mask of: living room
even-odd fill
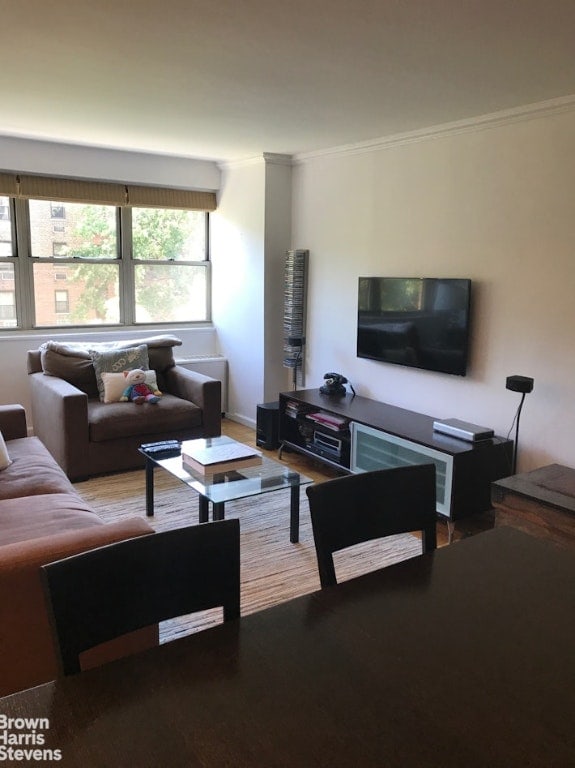
[[[290,389],[289,373],[281,367],[283,345],[281,304],[284,253],[290,246],[310,249],[304,386],[319,387],[326,370],[342,370],[359,394],[441,418],[454,417],[491,427],[504,437],[510,429],[519,396],[504,389],[507,375],[518,374],[533,377],[536,385],[526,404],[520,431],[519,468],[521,472],[553,462],[571,465],[574,418],[571,400],[575,361],[566,351],[573,314],[572,214],[575,101],[486,120],[403,141],[294,159],[292,163],[269,155],[222,170],[217,213],[212,215],[213,325],[172,329],[185,341],[183,357],[221,352],[229,362],[228,417],[255,426],[256,403],[276,399],[278,391]],[[355,349],[357,281],[360,274],[471,278],[473,294],[470,362],[466,378],[357,359]],[[162,182],[174,169],[173,159],[1,137],[0,165],[28,171],[106,177],[111,166],[125,178]],[[3,402],[27,402],[25,351],[54,336],[51,332],[4,333],[1,343],[4,363],[0,376]],[[213,188],[221,175],[215,164],[181,160],[178,169],[189,178],[197,168],[209,172]],[[279,215],[268,225],[269,194]],[[115,339],[134,332],[113,330]]]
[[[393,3],[339,0],[272,4],[263,0],[153,3],[23,0],[3,7],[0,174],[42,177],[215,194],[217,206],[209,215],[209,314],[202,322],[60,325],[36,322],[28,197],[5,206],[19,230],[1,242],[0,264],[20,286],[9,309],[25,322],[0,330],[0,409],[5,529],[0,567],[0,759],[79,766],[382,766],[561,766],[574,764],[573,610],[575,575],[572,550],[552,545],[551,524],[538,537],[499,523],[487,509],[488,532],[468,518],[455,534],[437,502],[467,511],[491,492],[484,468],[500,445],[506,471],[523,396],[505,385],[510,375],[535,381],[521,412],[517,470],[522,473],[554,463],[573,468],[575,360],[567,336],[574,324],[575,160],[575,4],[562,0],[413,0]],[[498,437],[473,444],[453,439],[443,456],[416,438],[396,456],[432,455],[434,465],[416,463],[393,470],[342,473],[299,452],[249,451],[245,472],[195,472],[174,431],[185,423],[180,415],[145,448],[142,432],[127,435],[128,420],[160,418],[169,398],[205,388],[216,394],[182,402],[206,435],[205,402],[220,426],[218,383],[171,364],[174,360],[220,356],[227,364],[224,434],[215,448],[237,440],[254,446],[258,404],[278,400],[293,407],[293,440],[306,439],[305,418],[337,422],[337,407],[299,414],[291,369],[284,367],[284,266],[289,249],[308,251],[305,341],[297,383],[316,402],[327,370],[345,374],[350,410],[413,411],[416,420],[459,419],[492,429]],[[469,354],[465,376],[367,359],[356,354],[360,277],[457,278],[471,283]],[[140,405],[89,398],[118,441],[113,455],[108,438],[98,441],[114,470],[70,478],[34,430],[30,380],[58,394],[34,412],[67,428],[75,456],[93,463],[81,412],[89,399],[47,368],[37,348],[44,342],[96,382],[98,351],[73,348],[70,342],[116,342],[137,339],[164,364],[160,402]],[[101,616],[129,633],[87,654],[82,672],[64,665],[51,584],[61,571],[71,636],[91,623],[101,643]],[[376,520],[386,524],[385,541],[361,541],[359,552],[335,535],[339,573],[330,581],[321,555],[320,508],[328,529],[345,519],[354,533]],[[115,203],[118,264],[129,277],[114,301],[138,309],[129,202]],[[233,605],[214,597],[208,617],[171,612],[173,592],[202,597],[223,584]],[[351,445],[379,429],[377,448],[402,441],[373,418],[345,421]],[[72,575],[67,566],[100,561],[98,574]],[[560,531],[573,542],[573,492]],[[119,472],[121,459],[135,455],[145,468]],[[413,527],[420,506],[426,525]],[[42,257],[51,267],[61,252]]]
[[[532,51],[519,45],[530,27],[539,33],[540,67],[546,67],[547,82],[532,91],[516,89],[505,67],[498,74],[508,78],[498,109],[487,110],[476,93],[477,111],[457,120],[449,110],[424,125],[393,117],[388,134],[362,141],[365,131],[357,130],[358,140],[336,143],[337,127],[292,153],[293,141],[281,153],[281,135],[271,135],[260,151],[238,159],[237,151],[214,161],[201,154],[137,150],[144,138],[115,148],[92,132],[69,130],[61,135],[26,121],[26,115],[0,128],[0,168],[10,171],[211,190],[217,192],[218,208],[211,217],[212,323],[171,329],[183,339],[182,357],[219,353],[229,361],[228,417],[254,427],[257,403],[275,399],[279,391],[291,388],[290,375],[282,365],[282,280],[285,251],[293,247],[310,251],[303,387],[319,387],[326,370],[342,370],[359,394],[441,418],[455,417],[487,426],[503,437],[510,432],[519,397],[504,387],[507,375],[528,375],[536,380],[522,417],[518,465],[520,472],[553,462],[572,464],[572,435],[575,422],[571,401],[575,362],[565,351],[573,318],[572,216],[575,103],[568,70],[557,65],[571,17],[548,19],[549,28],[536,28],[536,9],[513,36],[503,23],[509,46],[496,64]],[[473,281],[469,369],[465,378],[358,359],[356,353],[357,280],[360,275],[462,277]],[[2,402],[21,401],[28,409],[25,351],[54,336],[53,329],[5,332],[0,341],[4,362],[0,376]],[[471,42],[487,33],[493,9],[486,9],[483,24],[467,31]],[[325,126],[334,114],[333,93],[326,86],[326,113],[317,124]],[[107,330],[110,339],[135,334],[137,328]],[[262,20],[269,35],[273,14]],[[488,71],[485,80],[494,88],[494,71]],[[553,42],[558,60],[546,55]]]

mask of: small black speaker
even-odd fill
[[[534,385],[534,378],[518,375],[508,376],[506,380],[506,388],[509,390],[526,394],[532,392]]]
[[[279,418],[279,401],[274,402],[270,402],[257,405],[257,422],[256,443],[258,446],[268,450],[276,450],[279,446],[278,432]]]

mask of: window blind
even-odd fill
[[[0,195],[13,197],[17,195],[18,189],[17,178],[14,174],[0,173]]]
[[[216,207],[216,193],[210,192],[158,187],[151,187],[56,177],[0,173],[0,195],[29,199],[73,202],[106,205],[141,207],[172,208],[206,211],[214,211]]]
[[[206,211],[214,211],[216,207],[216,193],[199,191],[127,185],[127,204],[133,207],[179,208]]]

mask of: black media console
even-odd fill
[[[437,512],[450,522],[491,508],[491,482],[512,475],[513,441],[498,437],[472,443],[435,432],[432,425],[436,418],[350,394],[337,397],[323,395],[314,389],[281,393],[279,397],[279,431],[280,451],[287,447],[348,472],[358,472],[417,463],[435,463],[437,479]]]

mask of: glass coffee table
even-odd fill
[[[154,470],[158,467],[168,472],[199,494],[199,522],[204,523],[209,521],[209,504],[212,503],[212,517],[213,521],[224,519],[226,502],[289,488],[290,492],[290,541],[296,544],[299,540],[299,514],[300,486],[311,484],[313,479],[292,470],[278,462],[262,456],[262,463],[255,466],[205,475],[184,464],[182,459],[180,446],[164,453],[153,453],[142,446],[139,450],[146,458],[145,470],[146,474],[146,515],[150,517],[154,515]],[[231,438],[224,436],[213,438],[206,438],[204,442],[206,448],[238,443]]]

